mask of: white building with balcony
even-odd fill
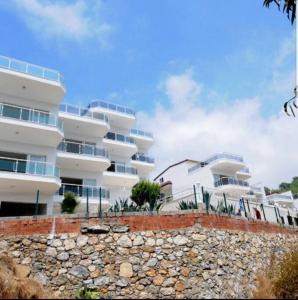
[[[220,153],[211,156],[204,160],[200,161],[187,159],[172,165],[167,168],[157,176],[153,180],[160,183],[171,182],[172,186],[172,190],[173,200],[183,198],[183,192],[184,190],[186,195],[189,191],[195,185],[197,192],[203,187],[206,190],[210,190],[215,195],[223,196],[224,192],[227,197],[238,199],[243,198],[250,201],[258,203],[262,203],[265,196],[264,188],[260,185],[251,185],[249,181],[251,174],[243,158],[238,155],[227,153]]]
[[[295,210],[298,212],[298,199],[294,199],[291,191],[287,191],[289,192],[280,193],[276,193],[272,194],[266,196],[266,202],[271,205],[274,205],[278,207],[286,209]]]
[[[87,199],[88,198],[90,212],[97,212],[101,197],[103,210],[120,197],[129,197],[132,186],[142,179],[148,178],[149,174],[154,168],[154,160],[147,154],[154,141],[152,134],[133,128],[136,120],[136,113],[131,109],[103,101],[93,101],[86,107],[80,107],[70,104],[61,103],[66,93],[62,76],[59,72],[6,57],[0,56],[0,201],[1,205],[0,216],[31,215],[35,213],[37,197],[39,202],[38,214],[51,214],[60,212],[60,204],[66,191],[72,191],[77,195],[80,201],[79,211],[86,211]]]

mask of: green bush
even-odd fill
[[[67,192],[64,194],[64,198],[61,204],[61,213],[66,213],[70,214],[74,213],[75,210],[79,203],[78,199],[77,201],[77,196],[72,192]]]
[[[100,293],[94,289],[90,289],[84,285],[76,291],[75,298],[78,299],[100,299]]]
[[[153,211],[155,210],[159,210],[161,205],[162,204],[158,203],[158,199],[160,195],[160,186],[159,184],[144,180],[145,181],[141,181],[135,185],[132,189],[131,197],[132,201],[136,203],[136,205],[140,207],[144,207],[145,210]]]
[[[109,208],[110,213],[111,212],[116,212],[114,213],[121,212],[133,212],[140,211],[141,209],[141,208],[137,206],[133,203],[129,203],[129,200],[127,199],[123,199],[119,198],[119,201],[116,201],[114,205]]]
[[[198,209],[198,204],[192,201],[185,201],[183,200],[178,203],[178,206],[179,204],[178,209],[183,210]]]

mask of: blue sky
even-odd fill
[[[296,157],[294,151],[297,145],[291,143],[296,136],[288,136],[288,129],[296,122],[280,116],[283,102],[292,96],[294,84],[294,63],[295,59],[294,28],[285,16],[274,7],[267,9],[263,7],[262,0],[218,0],[214,1],[196,0],[152,0],[148,1],[130,0],[77,0],[73,1],[35,0],[1,0],[0,5],[0,54],[56,69],[64,73],[67,91],[65,102],[84,105],[93,99],[99,98],[130,106],[141,112],[138,124],[153,131],[156,137],[156,145],[152,153],[157,157],[158,171],[168,164],[187,157],[200,158],[213,151],[230,151],[245,155],[256,172],[256,180],[267,181],[263,178],[268,176],[268,183],[276,184],[281,180],[289,180],[296,175],[298,165],[286,166],[282,153],[286,151],[289,157]],[[262,162],[266,156],[277,162],[279,169],[278,175],[272,175],[272,168]],[[259,136],[259,143],[254,147],[243,142],[255,139],[256,132]],[[178,124],[183,130],[180,137],[173,129]],[[166,139],[159,128],[170,128]],[[233,119],[236,125],[222,131]],[[180,147],[181,141],[190,145],[187,149]],[[285,148],[271,149],[281,142]],[[240,137],[234,134],[235,126],[241,132]],[[232,114],[224,120],[224,114]],[[164,125],[164,119],[169,121]],[[280,131],[280,125],[285,131]]]

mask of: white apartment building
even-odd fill
[[[294,210],[298,211],[298,199],[294,199],[291,191],[287,191],[289,192],[279,193],[274,193],[266,196],[266,203],[270,204],[271,205],[275,205],[275,206],[287,209]]]
[[[216,194],[221,195],[224,193],[234,198],[244,198],[261,204],[265,195],[264,189],[261,184],[250,185],[249,181],[251,174],[249,169],[241,156],[228,153],[220,153],[211,156],[204,160],[200,161],[187,159],[172,165],[167,168],[153,180],[160,183],[168,181],[172,181],[172,193],[175,200],[176,194],[179,198],[181,195],[181,191],[186,190],[195,185],[198,190],[201,186],[213,190]]]
[[[124,198],[129,197],[132,187],[141,179],[148,178],[150,172],[154,170],[154,159],[149,157],[148,152],[154,141],[152,134],[141,130],[134,129],[136,118],[135,112],[129,108],[99,100],[93,101],[86,107],[80,107],[70,104],[61,103],[66,92],[62,76],[59,72],[6,57],[0,56],[0,201],[1,205],[0,216],[25,215],[34,214],[36,206],[36,198],[39,202],[39,214],[47,214],[60,213],[60,204],[66,191],[72,191],[79,197],[80,205],[77,211],[86,211],[88,197],[89,212],[98,212],[100,194],[103,209],[107,209],[119,197]]]
[[[164,202],[162,210],[178,210],[179,203],[182,199],[186,201],[195,200],[194,195],[196,195],[197,201],[203,205],[202,190],[207,191],[211,194],[210,205],[216,207],[220,201],[224,201],[224,194],[228,205],[235,207],[235,213],[239,212],[243,216],[264,220],[275,223],[277,222],[288,225],[294,224],[298,227],[298,216],[296,210],[287,207],[272,205],[266,197],[264,188],[262,183],[250,184],[251,173],[243,158],[239,155],[227,153],[220,153],[211,156],[204,160],[200,161],[188,159],[179,162],[170,166],[155,177],[154,181],[160,183],[164,194]],[[243,199],[244,204],[240,208],[240,199]]]

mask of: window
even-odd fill
[[[159,183],[163,183],[164,182],[164,178],[162,176],[159,181],[161,182]]]

